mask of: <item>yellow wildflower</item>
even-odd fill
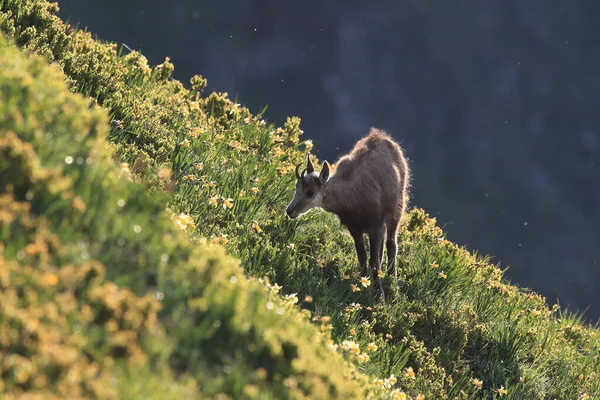
[[[47,274],[44,278],[44,282],[49,286],[56,286],[58,282],[58,277],[54,274]]]
[[[496,393],[497,392],[501,395],[506,395],[508,392],[504,387],[502,384],[501,387],[498,389],[496,389]]]
[[[446,279],[447,277],[447,275],[442,271],[437,274],[441,277],[439,278]]]
[[[491,289],[498,287],[499,287],[500,283],[492,279],[489,279],[487,282],[487,287]]]
[[[188,104],[189,108],[194,111],[195,110],[199,110],[199,103],[195,101],[189,101]]]
[[[308,295],[306,295],[304,300],[305,302],[312,303],[313,301],[313,300],[312,296]]]
[[[254,194],[255,194],[259,192],[259,189],[257,187],[253,187],[249,190]]]
[[[230,141],[228,144],[229,146],[238,151],[246,151],[247,149],[238,141]]]
[[[369,355],[368,355],[364,353],[361,353],[356,356],[357,361],[359,361],[361,363],[368,362],[370,358]]]
[[[241,197],[245,196],[246,195],[246,191],[244,190],[240,190],[239,195]]]
[[[272,149],[273,156],[278,157],[279,157],[286,154],[281,148],[282,147],[277,146]]]
[[[341,343],[341,345],[342,349],[348,351],[350,349],[350,345],[351,341],[346,340]]]
[[[189,228],[193,228],[194,226],[193,218],[189,215],[184,213],[180,213],[179,215],[175,217],[175,220],[177,224],[180,228],[184,230]]]
[[[367,345],[367,349],[370,351],[375,351],[379,348],[378,347],[375,343],[372,342]]]
[[[371,283],[369,278],[365,277],[361,277],[360,279],[360,283],[361,283],[363,287],[367,287],[370,286]]]
[[[351,289],[353,292],[357,292],[361,290],[359,287],[354,284],[351,284]]]
[[[212,181],[208,182],[206,182],[201,186],[206,187],[215,188],[216,186],[216,184]]]
[[[388,339],[392,339],[392,335],[388,333],[384,336]]]
[[[200,128],[194,128],[190,131],[192,132],[187,133],[187,136],[192,138],[196,138],[200,136],[202,133],[202,129]]]
[[[392,374],[389,379],[389,382],[393,385],[397,383],[397,379],[394,374]]]
[[[587,393],[583,393],[580,397],[581,400],[588,400],[592,398],[587,394]]]
[[[30,374],[28,370],[24,368],[20,368],[15,371],[15,379],[18,383],[23,384],[30,378]]]
[[[218,200],[220,199],[216,196],[214,196],[209,199],[209,204],[214,205],[212,206],[217,206],[218,204]]]
[[[376,379],[374,383],[379,386],[383,386],[384,384],[384,380],[380,378],[378,379]]]
[[[263,231],[262,229],[256,221],[253,221],[252,224],[252,228],[258,233],[264,232]]]
[[[148,61],[146,57],[142,55],[140,55],[137,61],[138,66],[144,73],[148,75],[151,74],[152,70],[148,65]]]
[[[471,381],[473,382],[471,383],[479,389],[481,389],[483,384],[483,381],[475,378]]]
[[[270,287],[274,293],[279,293],[279,292],[282,287],[275,283],[274,285],[270,286]]]
[[[223,234],[219,234],[213,241],[215,243],[224,245],[228,243],[227,235]]]
[[[293,294],[286,295],[284,296],[284,300],[291,304],[296,304],[298,301],[297,294],[295,293],[291,293]]]
[[[162,179],[167,179],[171,178],[172,174],[172,170],[169,168],[160,168],[158,172],[158,176]]]
[[[436,269],[440,266],[436,263],[432,263],[431,265],[430,263],[431,268]]]
[[[385,272],[381,270],[378,270],[377,273],[380,278],[384,278],[385,276]]]
[[[235,114],[239,113],[240,109],[239,110],[240,104],[236,103],[232,103],[230,104],[231,110],[230,108],[229,114]]]
[[[187,139],[185,139],[179,144],[186,148],[188,148],[190,145],[190,141]]]
[[[407,394],[404,392],[398,390],[394,390],[392,393],[392,399],[395,400],[407,400],[408,398]]]
[[[80,196],[76,196],[72,201],[72,205],[74,209],[81,213],[86,210],[86,206],[84,202]]]
[[[200,170],[204,168],[204,164],[202,163],[196,163],[195,165],[194,163],[194,167],[196,170]]]
[[[415,379],[416,375],[412,367],[408,367],[406,371],[406,375],[411,378],[414,379]]]
[[[225,199],[226,198],[222,198],[223,204],[223,208],[232,208],[233,206],[233,202],[232,204],[233,199],[229,198]]]
[[[360,352],[360,347],[358,343],[348,340],[346,340],[342,342],[342,348],[347,351],[349,351],[354,354],[359,354]]]
[[[581,380],[585,379],[584,378],[584,376],[585,375],[582,374],[578,375],[578,379]]]
[[[283,165],[281,167],[280,165],[277,169],[280,174],[283,175],[292,171],[293,171],[293,166],[286,165],[288,166]]]
[[[256,376],[260,379],[265,379],[267,376],[267,371],[266,369],[261,367],[262,368],[258,368],[255,372],[256,372]]]

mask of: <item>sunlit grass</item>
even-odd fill
[[[245,278],[237,260],[226,255],[221,246],[203,242],[191,242],[186,231],[196,226],[189,216],[166,211],[167,196],[156,190],[151,195],[146,185],[133,183],[135,164],[113,164],[106,141],[108,114],[99,108],[89,106],[89,99],[68,93],[62,74],[38,57],[29,59],[0,37],[0,243],[0,398],[215,398],[281,398],[309,396],[350,398],[379,397],[380,390],[327,345],[328,335],[309,323],[307,316],[294,307],[293,295],[283,298],[270,292],[267,285]]]
[[[110,131],[104,133],[114,145],[124,180],[146,182],[154,200],[143,200],[143,189],[123,186],[124,206],[116,196],[85,189],[79,196],[86,206],[85,221],[94,226],[96,237],[113,237],[95,250],[119,261],[106,264],[109,279],[141,296],[153,285],[166,285],[158,324],[174,334],[170,363],[176,371],[192,374],[210,392],[279,394],[316,384],[301,373],[334,361],[322,349],[342,355],[375,386],[394,398],[565,399],[594,398],[600,394],[600,332],[587,324],[578,316],[546,303],[543,297],[508,283],[497,265],[446,240],[443,231],[420,208],[412,208],[399,235],[398,286],[388,275],[382,279],[392,295],[386,304],[375,303],[372,285],[361,281],[351,238],[334,217],[318,210],[292,222],[283,211],[293,192],[294,168],[313,143],[303,140],[298,118],[290,118],[284,127],[275,127],[222,94],[201,95],[206,81],[194,76],[188,88],[169,78],[173,68],[169,61],[151,68],[140,53],[118,52],[115,46],[100,43],[84,32],[70,32],[61,21],[49,14],[43,1],[0,2],[0,27],[26,49],[45,54],[61,65],[74,90],[90,97],[108,110]],[[166,229],[155,221],[159,209],[169,209],[173,225],[201,248],[195,254],[211,266],[211,249],[203,242],[212,242],[240,260],[253,291],[230,292],[233,267],[225,267],[228,273],[206,275],[182,269],[167,279],[164,273],[176,263],[170,252],[165,262],[162,251],[146,249],[149,240],[158,250],[168,242],[171,250],[179,249],[176,241],[158,234]],[[295,358],[304,351],[284,344],[304,328],[284,329],[287,313],[304,309],[304,316],[323,337],[321,347],[314,345],[306,358]],[[74,139],[69,133],[54,139],[55,147],[39,147],[39,158],[51,157],[53,149],[67,148]],[[28,243],[28,237],[16,234],[10,258]],[[139,212],[146,219],[120,220],[123,209]],[[62,241],[71,242],[77,235],[68,229],[60,230]],[[277,368],[295,378],[271,381]],[[173,383],[175,391],[189,390],[189,380]],[[117,251],[121,238],[131,243],[130,252]],[[73,170],[74,181],[81,182],[93,178]],[[186,292],[202,300],[181,305]],[[188,260],[191,250],[185,246],[181,260]],[[275,343],[261,337],[266,333],[277,336]],[[69,153],[75,162],[87,154]],[[218,337],[217,329],[225,329],[230,336]],[[57,224],[65,215],[52,211]],[[75,209],[82,207],[74,197],[69,199]],[[251,350],[255,346],[266,349],[267,355]],[[167,289],[181,292],[181,296],[169,296]],[[116,235],[126,231],[136,240]],[[206,278],[210,286],[194,286]],[[194,316],[178,322],[189,311]],[[341,390],[337,380],[330,390]],[[118,225],[108,229],[105,220]],[[295,361],[301,368],[289,371]],[[19,10],[16,17],[6,11]]]

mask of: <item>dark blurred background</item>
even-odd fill
[[[600,315],[600,173],[598,165],[600,154],[600,2],[593,0],[486,0],[458,1],[404,0],[357,1],[287,0],[153,1],[143,0],[58,0],[63,18],[105,39],[142,51],[154,66],[170,56],[176,66],[175,77],[185,82],[197,72],[209,80],[208,91],[225,92],[255,112],[268,104],[267,119],[282,124],[287,116],[300,115],[306,139],[313,139],[318,158],[334,161],[373,125],[388,130],[405,148],[413,170],[412,204],[424,208],[444,226],[450,239],[480,253],[492,255],[512,281],[546,295],[548,302],[586,311],[589,319],[595,322]]]

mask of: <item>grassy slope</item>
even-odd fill
[[[596,329],[582,324],[577,317],[546,306],[542,297],[507,284],[498,268],[443,239],[443,232],[420,209],[413,209],[401,234],[400,260],[402,283],[394,301],[386,305],[372,304],[370,289],[359,286],[351,240],[329,214],[313,213],[302,221],[288,221],[281,212],[292,188],[292,167],[310,143],[299,144],[299,120],[291,118],[283,129],[271,126],[220,94],[201,97],[205,81],[199,77],[193,78],[189,89],[169,78],[173,67],[168,61],[152,69],[138,52],[119,56],[114,45],[97,43],[89,34],[75,31],[57,19],[44,1],[0,1],[0,27],[22,47],[44,55],[62,67],[73,89],[90,97],[109,110],[112,122],[108,137],[116,145],[118,158],[129,163],[130,169],[149,184],[152,192],[163,191],[171,209],[191,215],[193,220],[187,226],[192,238],[208,238],[224,245],[229,253],[240,258],[248,276],[266,278],[271,297],[278,291],[312,313],[314,322],[322,330],[331,332],[339,351],[370,375],[382,378],[374,384],[401,389],[413,397],[423,393],[427,398],[494,398],[504,394],[503,398],[549,398],[572,399],[599,394],[600,389],[599,334]],[[184,343],[199,321],[164,326],[181,334],[170,359],[173,367],[201,376],[205,373],[228,376],[197,364],[197,353],[189,351],[204,342],[216,355],[210,365],[228,365],[231,359],[218,353],[234,343],[238,364],[258,367],[247,340],[218,343],[199,337],[195,343]],[[143,263],[136,273],[130,268],[115,268],[110,276],[118,285],[142,296],[147,288]],[[169,319],[179,303],[175,301],[160,316]],[[246,319],[258,325],[255,337],[262,336],[265,325],[253,318]],[[218,389],[233,391],[237,383],[225,382]],[[280,357],[280,363],[289,364],[288,354]],[[325,364],[329,356],[317,360],[311,363]],[[280,379],[280,390],[291,382]],[[260,389],[273,390],[270,382]],[[318,345],[309,353],[320,354]],[[277,335],[277,328],[266,331]]]
[[[99,107],[89,108],[89,101],[68,92],[62,73],[40,58],[25,57],[3,39],[0,43],[0,242],[0,386],[0,397],[18,396],[24,392],[48,398],[110,397],[118,394],[122,398],[190,398],[221,393],[252,398],[288,398],[317,397],[364,398],[369,385],[360,374],[327,346],[325,336],[288,302],[269,293],[264,285],[246,280],[237,260],[227,256],[218,244],[193,244],[164,210],[165,197],[157,193],[150,196],[144,186],[129,181],[112,163],[104,137],[107,133],[108,117]]]

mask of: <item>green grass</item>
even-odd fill
[[[1,388],[58,392],[72,368],[98,368],[107,382],[117,375],[118,383],[108,388],[131,398],[178,396],[187,393],[272,398],[365,398],[365,390],[377,399],[376,388],[395,398],[424,396],[428,399],[572,399],[600,397],[600,332],[573,314],[547,305],[543,297],[506,282],[500,269],[485,259],[445,240],[443,231],[421,210],[413,206],[400,233],[399,287],[386,277],[384,283],[394,295],[388,304],[375,303],[372,288],[360,285],[352,240],[333,216],[319,211],[293,222],[282,212],[293,191],[293,167],[312,145],[303,140],[298,118],[290,118],[283,128],[273,126],[221,94],[201,95],[206,81],[197,75],[187,87],[169,77],[174,66],[168,61],[151,69],[141,54],[123,52],[63,23],[55,14],[56,8],[43,1],[0,0],[0,29],[24,51],[40,54],[63,70],[64,76],[46,67],[39,59],[26,59],[5,43],[3,49],[0,140],[8,141],[0,168],[16,172],[0,178],[0,189],[11,215],[22,209],[24,221],[34,216],[36,229],[0,221],[3,256],[15,275],[1,289],[7,297],[23,280],[45,280],[49,273],[60,277],[56,286],[40,288],[34,304],[55,307],[63,299],[45,291],[60,289],[64,278],[93,261],[98,277],[65,289],[79,305],[92,302],[88,293],[111,289],[151,322],[133,326],[113,316],[118,328],[74,310],[62,323],[64,342],[70,344],[74,324],[93,340],[74,348],[86,356],[86,366],[64,366],[58,376],[42,364],[31,376],[50,376],[37,386],[19,383],[13,370],[0,370]],[[31,269],[20,255],[41,230],[61,242],[48,265],[57,270]],[[14,336],[17,328],[0,314],[1,331]],[[37,167],[44,171],[61,170],[44,181],[33,179]],[[118,167],[110,167],[104,139],[110,141]],[[68,384],[85,394],[94,393],[83,381]],[[81,216],[72,210],[78,195],[86,207]],[[121,332],[136,332],[136,339],[120,344]],[[0,352],[26,357],[17,350],[0,343]],[[86,162],[91,150],[103,156],[90,167]],[[66,94],[63,80],[80,96]],[[40,100],[33,93],[54,90]],[[342,356],[348,362],[342,370],[337,366]],[[115,366],[101,364],[106,358],[115,360]],[[14,150],[31,146],[31,154]],[[84,97],[96,104],[88,110]],[[64,165],[67,155],[75,161]]]
[[[166,196],[159,192],[149,194],[147,186],[129,181],[127,172],[113,165],[105,139],[109,122],[105,111],[92,105],[82,96],[69,93],[61,73],[38,57],[26,57],[2,38],[0,42],[0,202],[0,360],[0,392],[3,398],[19,397],[25,393],[46,398],[197,398],[229,395],[233,398],[287,398],[318,397],[361,398],[378,390],[326,345],[327,338],[288,302],[270,293],[265,285],[245,278],[237,260],[226,255],[220,245],[192,242],[165,209]]]

